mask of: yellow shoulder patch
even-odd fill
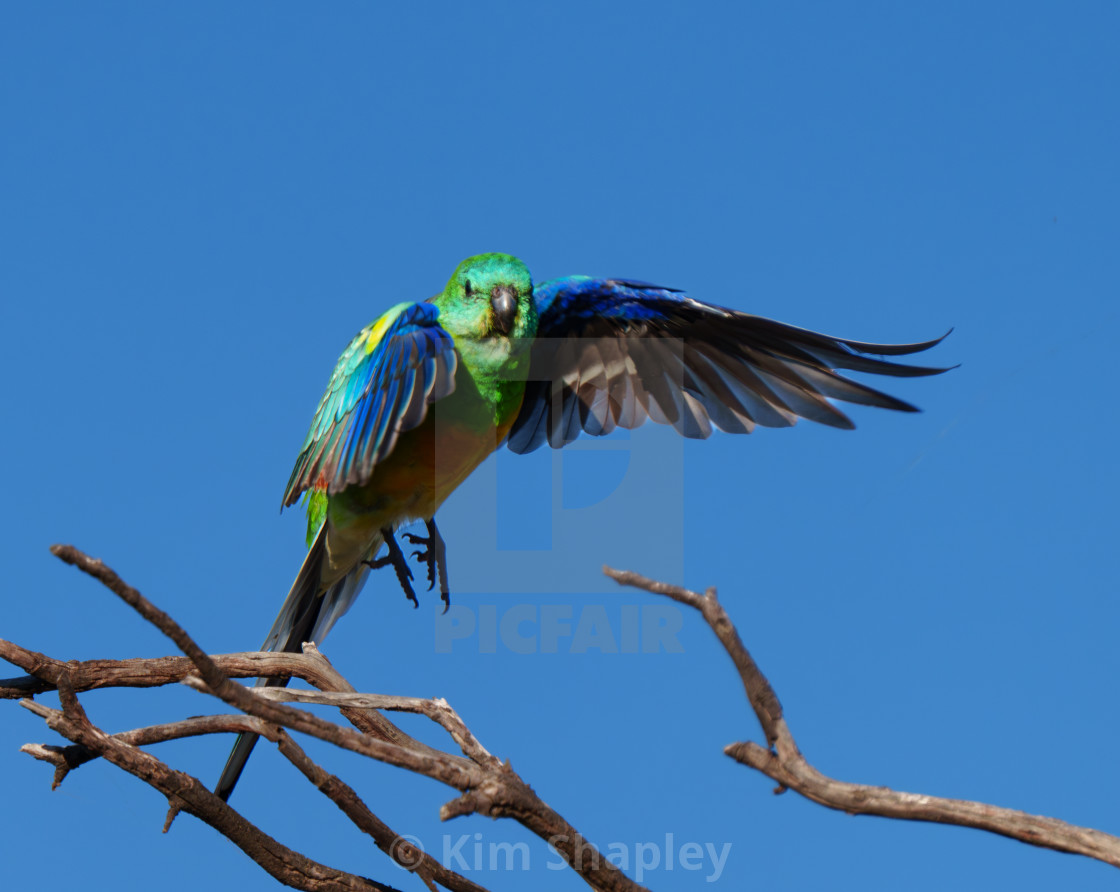
[[[384,313],[369,327],[365,343],[365,351],[368,355],[373,352],[384,338],[385,334],[403,310],[411,304],[404,301],[392,307]]]

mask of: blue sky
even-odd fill
[[[276,507],[332,362],[355,331],[393,303],[433,295],[464,256],[493,249],[523,256],[538,280],[573,273],[635,277],[688,289],[696,297],[845,337],[914,341],[956,329],[930,360],[962,367],[940,378],[887,383],[923,415],[855,408],[856,433],[810,426],[688,443],[653,427],[563,453],[492,459],[440,514],[456,593],[455,628],[440,624],[434,596],[412,611],[391,579],[375,578],[323,649],[360,690],[448,698],[485,743],[596,843],[647,860],[641,880],[655,889],[702,888],[716,867],[681,868],[681,845],[730,846],[717,877],[732,889],[1111,889],[1111,868],[960,829],[847,817],[786,794],[721,755],[725,743],[760,736],[727,660],[698,618],[602,580],[598,567],[610,562],[699,588],[714,584],[778,693],[804,752],[821,770],[847,780],[989,801],[1119,833],[1116,680],[1120,672],[1113,360],[1120,331],[1120,110],[1116,4],[656,4],[610,4],[7,4],[0,13],[0,289],[4,325],[1,453],[9,478],[1,551],[8,570],[2,636],[63,659],[164,655],[173,647],[119,602],[48,555],[49,543],[67,541],[105,559],[216,653],[254,648],[264,635],[302,559],[303,518]],[[0,851],[11,888],[40,885],[45,862],[57,887],[188,889],[273,882],[228,842],[188,816],[162,837],[163,800],[137,781],[101,763],[85,766],[51,794],[48,769],[16,751],[24,741],[57,741],[38,719],[8,703],[0,727]],[[518,825],[472,817],[441,826],[436,814],[449,789],[316,747],[312,754],[355,784],[377,813],[492,889],[583,889]],[[273,752],[259,748],[232,802],[271,834],[319,859],[411,890],[420,884],[387,862]],[[115,731],[214,708],[195,693],[179,690],[89,693],[83,701],[96,723]],[[158,756],[213,781],[230,743],[218,738],[161,745]],[[474,845],[529,841],[532,874],[475,871]]]

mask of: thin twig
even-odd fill
[[[842,782],[822,774],[807,762],[797,745],[770,684],[748,652],[712,588],[704,595],[630,572],[604,567],[604,573],[621,584],[670,597],[699,611],[715,633],[736,666],[753,709],[771,749],[748,741],[731,744],[724,748],[725,754],[779,782],[778,792],[788,788],[821,805],[852,814],[865,814],[907,820],[951,824],[984,830],[1036,846],[1082,855],[1120,867],[1120,837],[1053,819],[973,801],[950,799],[896,791],[886,787]]]
[[[280,702],[294,702],[355,709],[374,710],[384,709],[424,715],[444,728],[458,744],[466,756],[481,765],[495,767],[501,763],[481,745],[452,707],[442,698],[431,699],[345,692],[315,692],[278,688],[253,688],[252,693],[256,696]]]

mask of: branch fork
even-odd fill
[[[553,847],[593,890],[638,892],[644,888],[631,880],[534,792],[512,767],[485,748],[446,700],[358,693],[311,643],[300,653],[244,653],[208,656],[172,618],[152,604],[106,565],[71,546],[53,546],[53,554],[101,582],[173,641],[185,656],[127,660],[61,661],[0,639],[0,657],[22,668],[28,676],[0,681],[0,699],[15,699],[71,743],[68,747],[26,743],[22,751],[54,766],[52,789],[83,763],[102,757],[157,789],[169,800],[164,832],[180,811],[187,811],[228,837],[276,879],[295,888],[311,890],[394,890],[388,884],[324,865],[282,845],[212,793],[200,780],[171,768],[140,747],[188,736],[250,732],[272,741],[291,764],[397,864],[415,873],[432,892],[439,886],[458,892],[485,892],[483,887],[440,864],[379,819],[350,786],[312,761],[290,732],[295,731],[441,782],[459,792],[439,809],[441,821],[474,814],[515,820]],[[816,770],[803,756],[787,723],[778,696],[744,644],[712,587],[703,594],[604,566],[605,574],[619,583],[670,598],[699,612],[733,662],[766,744],[740,740],[723,748],[728,756],[776,781],[775,794],[790,790],[824,806],[845,812],[973,827],[1037,846],[1083,855],[1120,867],[1120,837],[1052,819],[983,803],[922,795],[833,779]],[[149,687],[180,683],[219,699],[238,711],[234,714],[205,715],[109,735],[94,724],[78,699],[80,693],[105,687]],[[445,752],[411,738],[383,713],[406,712],[425,716],[446,731],[458,752]],[[246,687],[231,680],[265,676],[302,678],[317,690]],[[338,708],[354,729],[326,720],[289,704],[315,704]],[[34,701],[35,695],[53,690],[58,692],[61,710]]]

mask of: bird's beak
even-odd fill
[[[491,304],[493,320],[493,328],[503,334],[508,334],[512,329],[517,311],[517,302],[514,290],[508,286],[496,286],[491,293]]]

